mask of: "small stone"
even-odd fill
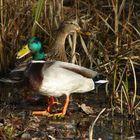
[[[1,127],[5,124],[2,123],[0,123],[0,127]]]
[[[31,135],[27,132],[26,132],[22,134],[21,139],[24,140],[31,140]]]

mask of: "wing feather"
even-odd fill
[[[93,78],[97,76],[99,74],[97,72],[87,68],[77,65],[70,63],[63,62],[57,61],[59,63],[60,67],[61,67],[70,71],[72,71],[85,77],[89,78]]]

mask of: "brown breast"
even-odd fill
[[[43,80],[42,69],[44,65],[44,63],[33,63],[29,64],[28,68],[25,73],[25,78],[26,76],[25,81],[26,83],[28,88],[35,91],[39,91],[41,85]]]

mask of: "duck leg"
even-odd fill
[[[50,114],[47,116],[51,117],[53,116],[56,117],[54,116],[59,117],[64,117],[65,115],[69,104],[70,98],[69,96],[66,96],[66,98],[63,110],[61,111],[63,112]]]
[[[32,114],[35,115],[47,115],[47,117],[50,113],[52,109],[52,105],[56,103],[54,97],[53,96],[49,96],[51,97],[47,98],[48,104],[47,110],[41,111],[33,111]]]
[[[66,98],[63,110],[61,111],[63,112],[57,113],[52,113],[52,114],[48,112],[48,107],[47,110],[43,111],[33,111],[32,114],[35,115],[45,115],[49,117],[54,117],[52,116],[56,117],[54,116],[59,117],[64,117],[66,113],[70,99],[69,96],[66,96]]]
[[[55,97],[51,96],[50,96],[48,100],[48,104],[47,111],[50,113],[52,110],[52,106],[55,104],[59,104],[59,102],[55,101]]]

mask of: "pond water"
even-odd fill
[[[35,138],[40,140],[44,139],[53,140],[61,140],[65,139],[70,140],[89,140],[89,132],[91,132],[90,127],[93,123],[100,111],[104,108],[107,108],[99,118],[95,124],[93,131],[93,139],[100,140],[126,140],[124,139],[133,140],[140,140],[140,120],[130,119],[126,117],[118,116],[116,115],[112,116],[110,112],[111,112],[108,106],[110,104],[106,95],[104,89],[98,90],[98,93],[93,92],[81,94],[73,94],[71,100],[68,110],[67,114],[66,114],[65,118],[50,118],[43,116],[34,116],[30,114],[32,110],[44,109],[46,107],[44,97],[39,97],[35,95],[31,95],[32,99],[39,99],[37,100],[28,101],[25,94],[24,96],[24,91],[21,85],[14,85],[10,84],[6,85],[4,84],[0,84],[0,140],[14,139],[16,140],[20,139],[24,137],[30,139]],[[91,114],[87,114],[80,106],[84,104],[90,108],[93,112]],[[58,100],[60,101],[64,101],[64,96]]]

